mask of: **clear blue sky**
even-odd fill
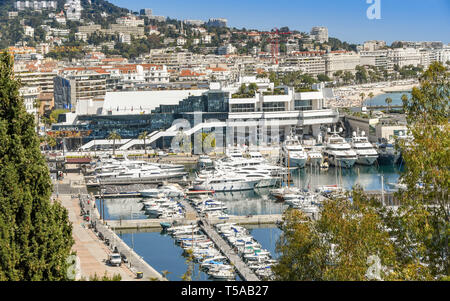
[[[152,8],[154,15],[161,15],[178,19],[194,19],[207,20],[211,17],[222,17],[227,19],[230,27],[267,30],[277,27],[287,26],[300,31],[309,32],[312,26],[328,26],[329,35],[351,43],[361,43],[366,40],[384,40],[389,43],[398,40],[423,41],[441,41],[445,43],[450,43],[450,0],[379,0],[381,4],[381,19],[368,20],[366,12],[370,5],[364,0],[234,0],[108,0],[113,4],[133,10],[138,11],[143,8]]]

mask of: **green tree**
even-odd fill
[[[450,232],[448,195],[450,180],[450,130],[449,121],[450,111],[449,107],[450,89],[449,71],[442,64],[433,63],[420,78],[420,88],[413,88],[410,100],[404,97],[403,106],[408,124],[409,139],[400,139],[399,144],[405,164],[408,168],[401,174],[401,180],[408,188],[395,194],[401,205],[397,210],[397,214],[386,212],[386,224],[391,230],[397,246],[398,258],[405,267],[411,267],[404,272],[407,279],[418,280],[431,278],[438,279],[450,275],[448,237]]]
[[[375,207],[359,190],[354,190],[352,199],[342,198],[325,201],[320,217],[317,221],[313,221],[297,210],[291,208],[284,216],[284,231],[277,245],[277,250],[281,255],[278,263],[273,269],[277,280],[282,281],[355,281],[372,280],[367,273],[372,264],[368,259],[374,256],[379,258],[381,266],[378,276],[382,279],[388,279],[390,270],[395,266],[395,252],[387,231],[380,227],[382,221]]]
[[[138,138],[139,140],[143,140],[144,142],[144,146],[145,154],[147,154],[146,140],[148,136],[148,132],[146,131],[145,131],[141,133]]]
[[[360,93],[360,95],[359,95],[361,99],[361,106],[363,103],[366,95],[365,94],[365,93]]]
[[[318,81],[321,82],[328,82],[332,80],[327,76],[328,75],[323,74],[318,74],[317,77]]]
[[[388,106],[388,112],[390,112],[390,106],[392,102],[392,98],[388,97],[385,99],[385,102]]]
[[[112,131],[109,135],[107,139],[109,140],[113,140],[113,155],[115,155],[116,145],[116,140],[120,140],[122,139],[120,135],[115,131]]]
[[[34,117],[26,112],[23,101],[19,94],[20,83],[13,76],[13,58],[7,53],[1,53],[0,58],[0,201],[0,280],[11,280],[15,281],[28,280],[68,280],[69,257],[74,241],[72,237],[72,227],[69,221],[67,210],[57,201],[50,201],[52,190],[52,185],[47,165],[39,149],[39,140],[35,131]]]

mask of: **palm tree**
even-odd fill
[[[107,139],[109,140],[113,140],[113,155],[115,155],[115,142],[116,140],[120,140],[123,138],[115,131],[111,131]]]
[[[405,94],[403,94],[401,98],[401,99],[403,103],[403,104],[407,104],[408,100],[408,96]]]
[[[361,104],[362,106],[365,97],[365,93],[361,93],[359,96],[361,97]]]
[[[368,96],[370,100],[370,107],[372,105],[371,101],[374,96],[374,93],[372,92],[371,91],[368,95]]]
[[[146,138],[148,137],[148,133],[149,132],[145,131],[141,133],[138,138],[139,140],[143,140],[144,141],[144,145],[145,155],[147,155],[146,142]]]
[[[389,97],[385,99],[385,101],[388,106],[388,112],[390,112],[390,105],[392,102],[392,98]]]

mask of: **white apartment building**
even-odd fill
[[[388,52],[388,56],[394,65],[398,65],[401,68],[405,66],[411,65],[416,66],[420,65],[423,60],[421,55],[419,51],[419,49],[409,48],[398,48],[391,50]]]
[[[372,40],[370,41],[365,41],[362,48],[363,51],[376,51],[386,47],[386,41]]]
[[[141,26],[139,25],[144,26],[144,20],[142,19],[140,19],[134,16],[125,16],[127,17],[123,17],[116,19],[116,23],[121,25],[134,27]]]
[[[65,10],[66,10],[67,20],[75,21],[79,21],[81,18],[81,14],[83,9],[80,0],[67,0],[64,6]]]
[[[34,28],[29,26],[24,26],[24,32],[25,36],[35,37],[34,36]]]
[[[226,55],[233,54],[235,53],[237,49],[232,44],[228,44],[223,46],[218,47],[218,55]]]
[[[326,74],[326,68],[325,59],[321,56],[308,56],[292,55],[285,58],[282,66],[293,66],[297,67],[304,72],[313,75],[317,76],[319,74]]]
[[[349,71],[355,74],[355,67],[361,64],[360,55],[357,53],[349,51],[334,51],[324,55],[326,71],[326,76],[332,77],[335,72],[340,70],[344,71]]]
[[[131,43],[131,35],[129,34],[120,33],[119,36],[119,42],[122,43],[130,45]]]
[[[328,42],[329,37],[328,36],[328,31],[327,27],[313,27],[311,30],[310,35],[314,40],[321,43],[325,43]]]
[[[24,103],[27,113],[34,114],[32,115],[37,116],[37,113],[36,102],[39,96],[40,92],[41,92],[39,87],[33,86],[29,86],[31,87],[23,87],[19,89],[19,91],[20,95],[24,98]]]
[[[389,57],[388,56],[388,50],[380,50],[368,51],[364,50],[359,52],[360,55],[361,65],[368,66],[374,66],[379,68],[383,68],[389,72],[393,71],[393,64]]]
[[[104,70],[114,77],[119,79],[119,82],[123,83],[132,84],[144,84],[142,83],[151,84],[162,84],[169,83],[169,74],[166,66],[162,65],[146,64],[128,64],[124,65],[109,67],[105,67]]]
[[[205,23],[205,21],[199,20],[184,20],[184,23],[188,25],[195,26],[203,26]]]
[[[17,1],[15,2],[14,3],[14,8],[20,11],[23,10],[27,9],[36,10],[56,10],[57,6],[57,2],[55,1]]]

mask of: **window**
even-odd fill
[[[301,111],[312,110],[312,100],[295,100],[295,108],[293,109]]]
[[[268,112],[285,111],[286,110],[285,103],[283,102],[273,102],[269,103],[264,103],[263,106],[263,110],[264,112]]]

